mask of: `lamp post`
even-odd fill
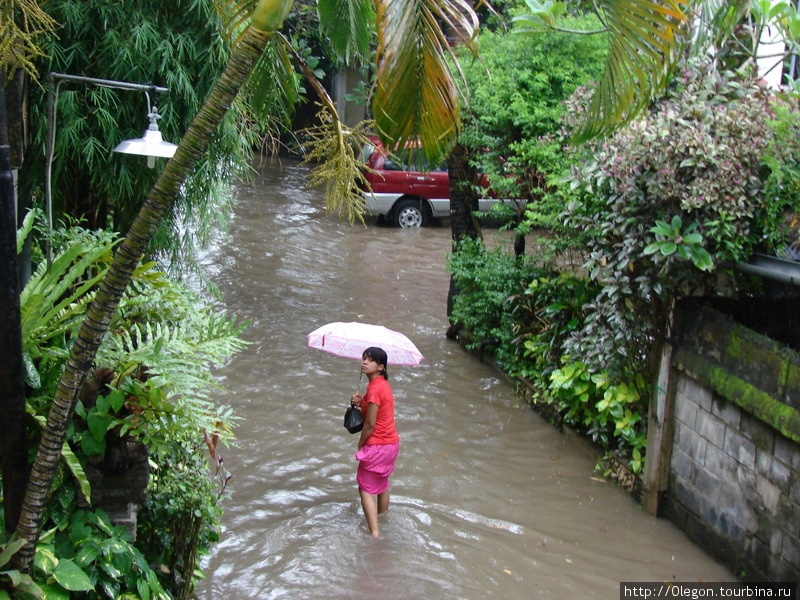
[[[154,157],[172,158],[178,146],[164,141],[158,128],[157,121],[160,117],[155,106],[150,104],[149,92],[160,93],[168,93],[168,88],[145,84],[140,84],[79,76],[50,72],[47,78],[47,106],[45,164],[45,205],[49,232],[53,230],[51,177],[56,125],[56,112],[59,87],[62,81],[75,82],[110,88],[145,92],[147,99],[149,125],[141,138],[123,141],[112,150],[118,152],[148,156],[148,166],[154,168]],[[47,245],[48,263],[51,259],[51,248],[48,240]]]

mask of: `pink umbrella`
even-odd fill
[[[386,328],[382,326],[355,322],[334,322],[323,326],[308,334],[307,338],[309,347],[320,349],[338,356],[357,359],[361,359],[363,351],[369,347],[381,347],[387,354],[387,361],[389,365],[418,365],[423,360],[423,356],[416,347],[404,334]]]

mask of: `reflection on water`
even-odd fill
[[[668,522],[650,518],[621,490],[596,478],[594,460],[529,409],[519,407],[511,384],[444,337],[448,276],[443,265],[451,244],[447,227],[412,230],[347,224],[326,213],[320,193],[305,191],[306,168],[287,161],[265,165],[253,185],[239,188],[239,207],[229,235],[206,253],[203,267],[220,289],[229,311],[253,322],[244,335],[252,344],[219,373],[228,392],[218,400],[232,405],[243,419],[237,430],[238,446],[228,449],[224,461],[234,476],[231,498],[225,501],[222,537],[203,564],[207,579],[196,590],[200,599],[339,598],[363,599],[618,598],[620,581],[731,581],[732,575],[694,546]],[[426,357],[420,367],[389,367],[402,449],[392,481],[392,507],[381,523],[381,539],[373,540],[364,526],[355,481],[356,438],[341,426],[345,407],[358,382],[358,363],[307,348],[305,335],[328,321],[361,321],[378,323],[407,333]]]

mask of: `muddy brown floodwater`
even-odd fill
[[[218,372],[226,390],[218,401],[232,405],[241,420],[236,430],[238,445],[225,450],[225,465],[234,475],[230,498],[225,500],[221,539],[201,564],[207,578],[196,588],[197,597],[204,600],[297,599],[405,600],[422,599],[619,598],[620,581],[733,581],[730,573],[692,543],[669,522],[650,517],[621,489],[598,479],[592,457],[515,398],[513,387],[488,365],[482,363],[445,338],[448,277],[444,264],[451,244],[448,226],[405,231],[375,224],[351,226],[326,213],[322,194],[305,190],[307,167],[286,160],[262,164],[253,185],[239,186],[237,216],[228,233],[203,255],[204,272],[218,285],[228,311],[252,322],[244,335],[252,344]],[[406,332],[426,357],[420,367],[389,367],[402,450],[391,483],[392,507],[381,523],[381,538],[373,541],[365,527],[355,482],[357,438],[342,427],[344,408],[358,384],[359,363],[306,347],[306,334],[329,321],[365,321]]]

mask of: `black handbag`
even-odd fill
[[[358,408],[351,405],[347,409],[344,418],[344,427],[352,434],[360,432],[363,427],[363,420],[361,410]]]

